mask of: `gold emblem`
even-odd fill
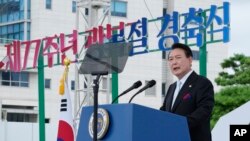
[[[106,110],[102,108],[98,108],[97,119],[97,139],[102,139],[106,134],[108,130],[109,124],[109,115],[107,111],[108,110]],[[94,124],[93,120],[94,114],[92,113],[89,121],[89,125],[88,127],[90,136],[93,138],[93,132]]]

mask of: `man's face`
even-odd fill
[[[187,73],[191,70],[192,62],[192,57],[186,57],[184,50],[177,48],[175,49],[174,49],[170,52],[168,60],[170,68],[171,68],[172,73],[180,79]]]

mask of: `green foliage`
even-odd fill
[[[241,54],[237,54],[225,60],[221,63],[221,67],[225,70],[226,68],[226,71],[220,72],[218,77],[214,81],[219,85],[224,86],[224,88],[219,91],[219,92],[215,94],[215,104],[211,120],[211,123],[212,127],[214,126],[220,117],[235,109],[250,100],[250,57],[247,57]],[[228,73],[228,69],[229,71],[231,73]]]
[[[218,78],[215,79],[215,82],[219,85],[223,86],[234,85],[239,85],[250,84],[250,57],[247,57],[241,54],[236,54],[236,55],[225,60],[224,61],[221,65],[223,69],[226,69],[226,71],[220,72]],[[228,70],[232,72],[229,73],[227,72]]]
[[[233,110],[250,100],[250,85],[243,85],[245,86],[241,86],[227,87],[223,89],[215,95],[215,104],[212,116],[211,123],[212,127],[213,127],[220,117]]]

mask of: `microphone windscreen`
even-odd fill
[[[134,83],[134,88],[137,88],[141,86],[142,84],[142,82],[140,81],[138,81]]]
[[[155,85],[156,83],[156,81],[154,80],[152,80],[148,82],[148,86],[151,87]]]

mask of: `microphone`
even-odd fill
[[[121,96],[129,92],[130,91],[139,87],[143,84],[142,83],[141,81],[138,81],[136,82],[129,88],[123,92],[112,101],[112,104]]]
[[[131,102],[136,95],[137,95],[148,88],[149,88],[155,85],[156,83],[156,81],[154,80],[149,81],[143,88],[142,88],[136,93],[133,95],[129,101],[130,104]]]

